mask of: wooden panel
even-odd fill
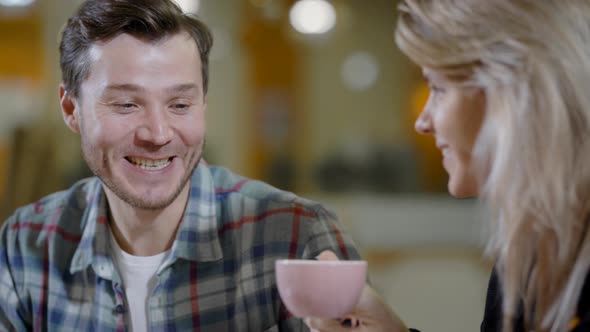
[[[46,51],[44,47],[43,21],[38,8],[33,8],[28,14],[18,16],[0,15],[0,80],[5,84],[22,81],[30,84],[34,87],[39,86],[45,79],[47,72],[45,67]],[[0,224],[14,209],[14,197],[18,195],[16,188],[8,189],[8,185],[14,186],[14,178],[8,178],[12,160],[17,156],[12,152],[12,147],[9,143],[10,139],[0,140]],[[36,176],[30,185],[31,189],[38,188],[38,183],[34,183]],[[3,115],[0,110],[0,122]],[[0,98],[0,104],[4,102]],[[57,34],[55,39],[57,44]],[[4,134],[13,134],[9,132]]]
[[[34,80],[38,80],[42,79],[44,70],[44,55],[41,17],[34,13],[23,17],[4,17],[0,16],[0,45],[2,45],[0,56],[0,79],[21,78],[26,78]]]
[[[241,40],[248,55],[250,92],[254,107],[247,130],[252,133],[247,147],[249,171],[247,175],[270,183],[282,189],[293,190],[301,190],[297,175],[299,156],[304,152],[297,134],[305,131],[300,127],[305,123],[303,113],[296,101],[301,97],[299,92],[300,56],[296,43],[289,37],[290,27],[286,21],[286,14],[292,1],[276,3],[277,9],[283,13],[283,18],[274,20],[264,16],[259,8],[251,5],[245,7],[245,12]]]
[[[4,142],[0,141],[0,203],[6,199],[5,194],[6,196],[7,177],[8,173],[9,157],[9,145]]]

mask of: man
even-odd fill
[[[334,251],[341,259],[356,259],[358,254],[334,217],[319,205],[261,183],[240,177],[223,168],[210,167],[201,159],[205,138],[205,112],[207,103],[208,53],[213,41],[207,27],[195,18],[184,14],[169,0],[89,0],[84,3],[64,28],[60,47],[63,82],[58,90],[65,123],[74,132],[80,134],[84,158],[96,177],[83,180],[68,190],[54,194],[19,210],[4,224],[0,233],[0,330],[97,331],[125,330],[144,331],[269,331],[306,329],[301,321],[291,316],[281,303],[275,284],[274,261],[281,258],[299,258],[312,259],[325,250]]]

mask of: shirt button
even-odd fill
[[[125,309],[123,305],[120,304],[115,307],[115,311],[117,314],[121,314],[125,312]]]

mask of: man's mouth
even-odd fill
[[[125,159],[134,165],[144,170],[151,171],[156,171],[161,170],[168,166],[172,162],[173,157],[162,159],[148,159],[136,157],[125,157]]]

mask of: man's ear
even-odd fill
[[[62,111],[62,115],[65,123],[72,131],[76,133],[80,133],[79,118],[79,111],[77,103],[75,98],[65,89],[65,86],[62,82],[59,87],[59,94],[60,104]]]

